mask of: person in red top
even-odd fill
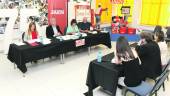
[[[96,10],[95,14],[96,20],[96,28],[99,29],[100,29],[101,16],[103,11],[107,11],[109,9],[107,8],[103,9],[101,6],[101,4],[99,4],[97,9]]]
[[[36,28],[36,24],[33,22],[32,21],[29,25],[28,32],[27,31],[25,38],[26,36],[26,40],[28,40],[37,39],[38,37],[38,33]]]

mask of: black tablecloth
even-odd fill
[[[114,53],[110,53],[112,54],[109,54],[103,57],[102,61],[103,62],[99,63],[95,60],[91,62],[90,63],[88,71],[87,79],[86,84],[87,85],[89,89],[87,93],[84,94],[87,96],[93,96],[93,89],[94,89],[99,86],[101,86],[105,89],[111,92],[112,94],[112,96],[115,96],[117,87],[118,79],[119,76],[122,70],[122,66],[120,65],[116,65],[111,63],[111,59],[114,57]]]
[[[110,34],[108,33],[100,33],[96,34],[88,34],[88,36],[80,38],[78,39],[85,39],[85,45],[78,47],[76,47],[75,42],[77,40],[69,40],[61,41],[61,43],[58,39],[54,38],[52,39],[52,43],[45,45],[39,44],[41,45],[36,46],[24,45],[18,46],[14,44],[10,44],[10,46],[8,54],[8,58],[11,62],[15,63],[20,70],[24,73],[27,71],[26,65],[24,65],[28,62],[37,60],[61,54],[71,51],[74,51],[81,48],[84,48],[100,44],[103,44],[110,48],[111,48],[111,43]]]

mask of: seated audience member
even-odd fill
[[[71,22],[70,26],[68,26],[66,33],[66,34],[71,35],[79,32],[79,29],[78,28],[76,19],[72,19]]]
[[[25,41],[32,40],[33,39],[37,39],[38,37],[38,33],[36,28],[36,24],[33,22],[32,21],[29,25],[28,31],[26,32],[24,37]]]
[[[83,19],[83,22],[78,23],[78,25],[80,32],[85,32],[85,33],[90,31],[90,29],[91,23],[87,22],[87,18],[85,16]]]
[[[156,42],[158,43],[160,49],[161,55],[162,66],[163,65],[164,65],[168,63],[168,58],[169,60],[168,56],[167,52],[168,54],[168,48],[166,42],[164,40],[164,35],[163,31],[159,31],[161,32],[156,32],[154,37]]]
[[[55,18],[51,18],[50,20],[50,24],[46,29],[46,37],[49,38],[53,38],[54,36],[58,36],[62,35],[62,33],[59,26],[56,24],[56,19]]]
[[[136,47],[136,50],[139,56],[142,63],[142,67],[143,73],[146,75],[144,76],[151,79],[155,79],[162,73],[161,60],[160,49],[158,44],[153,40],[153,35],[151,33],[147,32],[142,32],[140,35],[141,39]]]
[[[135,49],[131,49],[130,45],[129,45],[128,41],[124,36],[120,36],[117,41],[116,44],[116,55],[114,59],[113,58],[113,63],[119,64],[122,65],[123,68],[122,69],[124,77],[120,77],[119,80],[119,84],[123,86],[134,87],[140,85],[143,79],[142,71],[141,68],[140,61],[138,57],[137,52],[136,53]]]

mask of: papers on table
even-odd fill
[[[15,44],[19,46],[24,45],[26,44],[22,42],[16,42]]]
[[[77,39],[81,36],[82,37],[86,37],[88,35],[85,33],[77,33],[74,35],[70,35],[60,36],[56,37],[57,39],[62,40],[68,40],[73,39],[73,40]]]
[[[97,34],[99,32],[95,31],[91,31],[93,32],[88,32],[92,34]]]
[[[108,31],[101,31],[101,33],[108,33]]]
[[[30,44],[32,44],[36,42],[39,42],[45,45],[48,44],[52,43],[51,42],[50,39],[46,38],[41,38],[43,39],[38,39],[28,40],[27,42]]]

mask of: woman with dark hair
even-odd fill
[[[78,28],[76,19],[72,19],[71,22],[70,26],[68,26],[66,33],[67,34],[74,34],[80,31],[79,30]]]
[[[153,40],[153,36],[152,33],[146,32],[142,32],[140,35],[141,39],[136,47],[136,50],[140,58],[142,64],[142,68],[143,72],[145,75],[145,77],[147,77],[151,79],[155,79],[162,73],[161,60],[160,49],[157,43]]]
[[[116,55],[112,62],[117,64],[121,64],[123,66],[123,70],[122,70],[124,77],[120,77],[119,80],[119,84],[123,86],[134,87],[140,85],[143,79],[142,71],[140,65],[140,61],[137,54],[135,50],[131,49],[131,47],[129,45],[128,41],[124,36],[120,36],[117,41],[116,46]]]
[[[168,48],[166,42],[164,40],[164,35],[163,31],[159,31],[161,32],[156,32],[154,37],[156,42],[158,43],[160,50],[161,53],[161,57],[162,65],[166,65],[168,63],[168,59],[170,58],[167,58],[168,56],[167,52],[168,54]]]

